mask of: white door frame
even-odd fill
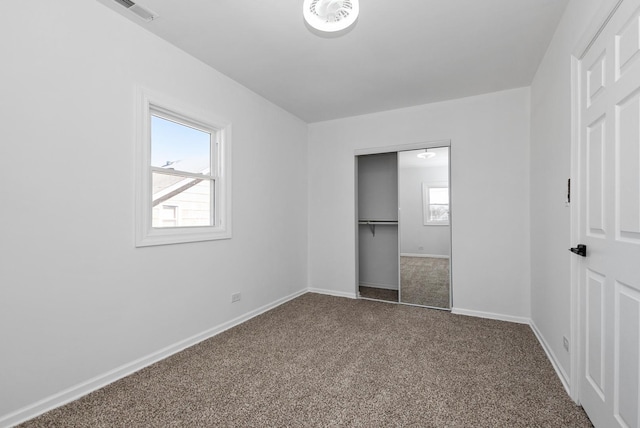
[[[581,231],[580,216],[580,193],[582,184],[579,180],[580,176],[580,138],[581,118],[580,91],[581,85],[580,62],[624,0],[602,0],[603,3],[572,53],[571,62],[571,135],[571,166],[570,170],[571,178],[570,236],[571,240],[570,245],[572,247],[579,243]],[[570,396],[576,403],[580,404],[580,377],[581,369],[580,365],[582,348],[580,341],[580,332],[584,326],[580,326],[580,266],[578,257],[571,257],[571,297],[570,318],[571,322],[570,331],[571,340],[570,355]]]

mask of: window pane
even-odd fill
[[[436,222],[448,222],[449,218],[449,209],[448,205],[435,205],[431,204],[429,207],[430,211],[430,217],[429,221]]]
[[[177,227],[177,217],[178,207],[169,205],[162,205],[160,212],[160,220],[163,227]]]
[[[448,188],[429,188],[429,200],[430,204],[437,204],[448,205],[449,199]]]
[[[152,115],[151,120],[151,166],[195,173],[210,173],[211,157],[211,134],[174,122]]]
[[[211,199],[213,180],[205,179],[197,179],[189,177],[181,177],[157,173],[153,173],[152,185],[153,189],[152,202],[152,227],[156,228],[169,227],[212,226]]]

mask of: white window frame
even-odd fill
[[[447,182],[434,182],[428,183],[422,182],[423,206],[423,224],[426,226],[448,226],[450,223],[450,200],[449,203],[449,221],[434,221],[430,220],[430,205],[429,190],[433,188],[445,188],[449,191],[449,186]]]
[[[135,246],[140,247],[225,239],[231,239],[231,124],[212,113],[183,103],[163,94],[145,88],[137,87],[136,92],[137,105],[136,130],[136,193]],[[152,183],[151,148],[151,115],[156,115],[212,134],[211,155],[211,176],[215,178],[213,182],[212,212],[213,222],[212,226],[200,226],[157,228],[152,227]]]

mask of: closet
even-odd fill
[[[357,240],[357,293],[360,298],[378,300],[444,309],[451,309],[451,284],[450,261],[451,252],[450,193],[449,178],[450,174],[449,145],[408,150],[402,150],[356,156]]]
[[[397,153],[378,154],[357,157],[358,183],[357,189],[359,276],[359,293],[363,297],[399,302],[399,256],[398,205],[398,174]]]

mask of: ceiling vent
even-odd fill
[[[152,21],[158,17],[157,14],[139,5],[130,0],[112,0],[115,2],[126,8],[131,12],[140,18],[147,22]]]
[[[325,32],[334,32],[346,29],[355,23],[359,13],[359,0],[305,0],[303,6],[303,14],[305,19],[310,26],[318,30]]]

